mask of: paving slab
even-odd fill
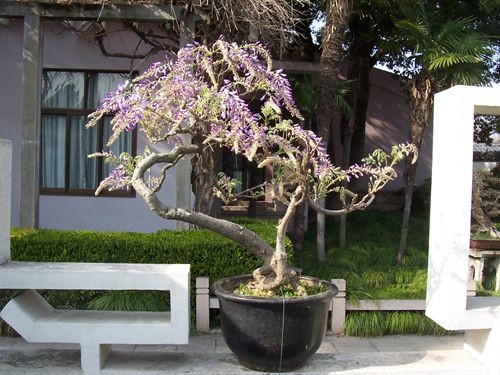
[[[320,349],[302,369],[290,374],[307,375],[465,375],[488,375],[487,368],[462,350],[463,336],[445,338],[429,336],[393,336],[366,338],[327,336]],[[111,354],[102,371],[102,375],[158,375],[173,374],[210,375],[235,375],[262,374],[242,367],[227,347],[220,333],[216,332],[208,335],[190,337],[190,345],[113,345]],[[73,345],[27,343],[22,338],[0,338],[0,374],[17,375],[84,375],[80,368],[80,351]],[[434,349],[418,350],[413,348],[429,345]]]
[[[331,341],[333,345],[339,354],[364,353],[376,352],[377,350],[368,338],[360,337],[330,337],[326,339]]]

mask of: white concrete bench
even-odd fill
[[[189,337],[190,308],[189,293],[190,266],[181,264],[171,265],[148,264],[53,263],[7,262],[0,265],[0,289],[26,289],[26,292],[10,301],[0,313],[1,317],[29,342],[79,343],[81,347],[81,365],[85,374],[99,374],[110,352],[110,344],[187,344]],[[66,290],[157,290],[170,292],[170,312],[130,312],[67,310],[58,310],[49,305],[35,289]]]

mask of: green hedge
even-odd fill
[[[150,234],[122,232],[67,231],[46,229],[34,230],[13,229],[11,237],[12,260],[21,261],[60,262],[94,262],[117,263],[191,263],[191,273],[193,280],[199,276],[209,276],[212,281],[228,276],[247,273],[261,265],[261,261],[250,254],[246,249],[232,241],[209,231],[200,229],[180,231],[165,230]],[[269,220],[261,220],[239,219],[237,222],[261,235],[270,245],[275,243],[276,222]],[[291,243],[287,242],[287,248],[291,253]]]

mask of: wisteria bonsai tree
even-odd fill
[[[272,70],[271,58],[267,50],[259,43],[243,45],[225,42],[222,38],[211,45],[190,45],[180,50],[175,61],[155,63],[143,74],[119,87],[117,91],[109,95],[91,116],[88,126],[92,126],[104,115],[113,113],[112,132],[108,145],[113,143],[122,132],[129,132],[137,128],[144,133],[151,144],[168,143],[170,151],[158,154],[146,148],[142,155],[134,157],[128,154],[114,155],[108,152],[101,152],[91,156],[102,156],[115,167],[107,178],[102,181],[96,194],[105,189],[120,189],[133,187],[154,213],[166,219],[179,220],[214,231],[241,244],[263,261],[263,266],[254,271],[253,288],[271,290],[287,283],[297,283],[301,271],[288,265],[285,247],[286,229],[298,205],[306,201],[313,208],[329,215],[336,215],[364,209],[373,201],[375,193],[396,177],[394,165],[414,151],[410,145],[394,146],[389,154],[377,149],[360,163],[345,170],[332,165],[321,138],[298,125],[301,116],[293,100],[290,85],[285,75],[279,70]],[[179,160],[210,152],[221,147],[226,148],[254,163],[260,168],[272,165],[274,177],[270,183],[256,186],[251,193],[257,194],[264,191],[287,207],[277,226],[276,243],[274,248],[254,233],[235,223],[183,208],[170,207],[159,199],[158,193],[167,176],[166,171],[176,166]],[[221,200],[228,202],[237,198],[233,191],[237,182],[229,177],[212,170],[213,191]],[[342,186],[342,182],[363,175],[369,176],[368,192],[361,197]],[[342,206],[339,210],[327,210],[316,204],[317,200],[331,192],[338,192]],[[156,176],[152,168],[161,165],[161,172]]]

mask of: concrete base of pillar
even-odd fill
[[[464,349],[482,363],[488,366],[490,375],[500,375],[500,358],[499,354],[500,342],[500,322],[491,329],[477,330],[471,330],[466,332],[465,336]]]

